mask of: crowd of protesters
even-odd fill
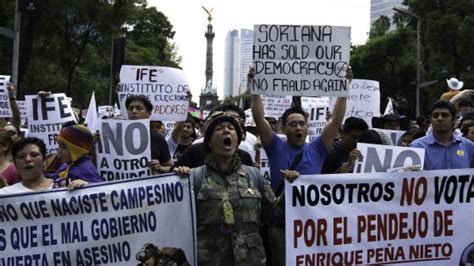
[[[433,103],[428,118],[418,117],[415,122],[408,119],[409,106],[406,100],[399,95],[394,99],[394,112],[372,120],[373,128],[360,118],[350,117],[343,121],[347,102],[346,98],[338,98],[321,135],[308,142],[308,116],[300,106],[294,106],[284,112],[279,127],[276,120],[264,116],[264,107],[260,96],[252,95],[251,107],[255,127],[245,127],[245,112],[234,104],[221,105],[211,111],[206,120],[202,121],[189,115],[185,121],[177,122],[168,137],[164,137],[163,122],[152,121],[150,127],[151,149],[151,168],[156,174],[172,172],[194,180],[197,214],[198,262],[203,264],[220,265],[285,265],[284,180],[292,181],[301,174],[320,174],[351,173],[361,153],[357,148],[357,143],[367,143],[416,147],[425,149],[424,170],[474,168],[474,104],[471,90],[462,90],[463,83],[452,77],[447,82],[449,90]],[[14,97],[10,98],[13,116],[9,121],[1,121],[0,140],[0,194],[40,191],[60,187],[66,187],[71,190],[92,183],[105,181],[100,176],[94,162],[94,146],[96,137],[82,124],[65,124],[58,135],[59,150],[57,154],[47,156],[44,142],[36,137],[21,137],[19,129],[19,114]],[[135,95],[127,97],[126,106],[129,120],[150,118],[152,108],[150,101],[144,95]],[[258,170],[261,152],[265,152],[268,157],[270,171],[269,178],[265,179]],[[380,129],[405,130],[404,134],[396,144]],[[203,123],[202,132],[197,130],[199,123]],[[353,74],[349,71],[347,78],[349,83]],[[253,78],[253,70],[249,71],[249,79]]]

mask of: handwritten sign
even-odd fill
[[[320,26],[294,25],[254,25],[253,61],[254,59],[255,77],[251,85],[252,94],[309,96],[345,96],[348,92],[348,87],[345,76],[350,54],[350,27]]]
[[[77,122],[76,118],[70,105],[70,102],[64,93],[57,93],[43,98],[37,95],[29,95],[25,96],[25,100],[27,109],[28,125],[28,136],[33,137],[37,137],[41,139],[45,142],[47,149],[47,154],[56,153],[58,148],[57,137],[64,123],[71,121]]]
[[[292,105],[292,96],[290,95],[262,95],[262,103],[264,107],[264,112],[266,117],[273,117],[277,119],[281,117],[285,111],[291,107]]]
[[[363,119],[368,125],[370,129],[372,126],[372,117],[380,117],[380,98],[379,81],[355,79],[350,83],[349,93],[347,97],[347,105],[344,120],[350,117],[357,117]],[[333,111],[336,98],[332,97],[331,100],[329,109]]]
[[[120,76],[120,91],[118,95],[121,111],[124,118],[128,118],[125,105],[126,98],[130,95],[144,95],[149,99],[153,106],[151,114],[150,120],[173,121],[182,121],[186,120],[189,103],[187,97],[187,92],[189,89],[189,84],[186,79],[183,71],[179,69],[167,67],[145,66],[137,66],[125,65],[121,67]]]

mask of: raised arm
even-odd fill
[[[262,102],[260,95],[251,95],[251,107],[253,118],[260,136],[262,146],[267,147],[270,145],[272,137],[273,132],[271,126],[264,116],[264,110]],[[248,84],[251,84],[254,76],[254,69],[250,67],[248,75]]]
[[[175,144],[179,144],[181,133],[184,127],[184,121],[180,121],[175,123],[173,130],[171,134],[172,139]]]
[[[321,137],[324,144],[327,150],[329,151],[333,148],[334,139],[337,134],[340,127],[343,121],[345,114],[347,102],[347,98],[343,97],[338,97],[335,104],[334,108],[333,113],[327,124],[324,128]],[[346,81],[349,87],[353,77],[352,68],[349,66],[347,66]]]
[[[11,83],[9,83],[7,87],[7,88],[9,92],[10,106],[11,106],[12,114],[11,123],[18,129],[20,129],[21,123],[20,112],[17,104],[15,95],[14,94],[14,85]]]
[[[332,115],[326,126],[325,126],[321,135],[322,140],[327,150],[330,151],[333,145],[335,136],[336,136],[341,125],[345,114],[347,99],[342,97],[338,97],[336,101]]]

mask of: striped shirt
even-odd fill
[[[424,137],[418,139],[412,142],[410,147],[425,148],[424,170],[453,169],[474,168],[474,145],[471,141],[456,134],[452,135],[451,142],[447,145],[442,144],[435,138],[433,134],[429,134]]]

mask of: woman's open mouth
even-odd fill
[[[232,139],[230,137],[226,137],[225,139],[224,137],[223,144],[226,149],[231,149],[232,145]]]

